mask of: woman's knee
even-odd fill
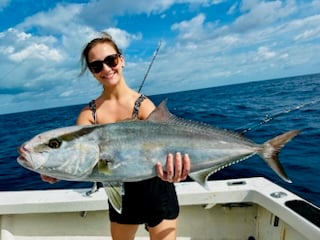
[[[172,240],[176,239],[177,221],[177,219],[172,219],[174,220],[164,220],[154,227],[148,227],[148,229],[150,237],[151,240]]]

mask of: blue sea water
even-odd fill
[[[280,160],[293,183],[287,183],[283,181],[257,156],[229,167],[211,176],[212,180],[235,178],[262,176],[288,189],[318,206],[320,206],[320,112],[320,74],[302,76],[232,85],[196,90],[152,96],[149,97],[157,104],[167,97],[169,111],[181,117],[207,123],[220,128],[224,128],[241,132],[246,129],[253,129],[246,132],[245,136],[258,143],[262,143],[279,134],[292,129],[301,129],[301,133],[284,147],[280,154]],[[1,115],[0,116],[0,127],[1,131],[0,144],[0,191],[7,191],[73,188],[91,187],[91,184],[62,181],[55,184],[50,184],[41,181],[39,175],[21,167],[16,161],[18,155],[17,148],[24,142],[36,134],[52,129],[65,126],[74,125],[77,115],[85,104],[72,106]]]

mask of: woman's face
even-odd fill
[[[123,78],[122,69],[124,65],[124,60],[122,56],[118,55],[113,47],[107,43],[98,43],[89,51],[88,56],[88,66],[93,75],[103,86],[107,87],[111,87],[117,85]]]

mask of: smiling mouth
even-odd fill
[[[115,74],[115,72],[110,72],[112,73],[105,74],[103,77],[106,79],[112,79]]]

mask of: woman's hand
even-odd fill
[[[55,178],[44,175],[40,175],[40,176],[42,180],[43,181],[47,182],[51,184],[58,182],[59,180]]]
[[[188,154],[184,154],[182,157],[180,152],[177,152],[174,157],[170,152],[167,156],[166,163],[167,164],[163,167],[160,162],[156,164],[156,170],[159,178],[160,177],[163,181],[174,182],[179,182],[186,179],[190,171],[190,160]]]

